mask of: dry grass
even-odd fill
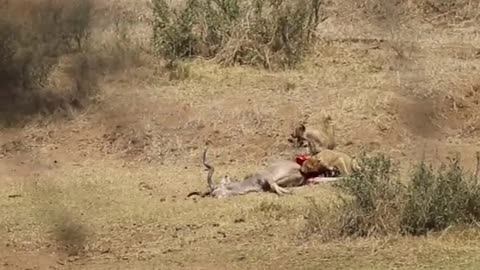
[[[302,268],[313,269],[321,265],[327,269],[364,269],[397,267],[403,269],[415,269],[421,266],[433,269],[439,266],[470,267],[478,266],[478,248],[476,243],[480,237],[477,230],[455,230],[426,238],[392,237],[363,240],[344,240],[326,243],[314,237],[305,238],[300,233],[306,221],[304,217],[309,207],[308,197],[315,197],[321,205],[332,199],[333,188],[320,187],[297,190],[295,195],[281,198],[271,194],[256,194],[224,200],[207,199],[196,201],[184,199],[185,191],[191,188],[201,188],[204,183],[197,178],[197,170],[167,167],[144,169],[124,169],[108,163],[86,163],[79,167],[66,166],[58,169],[55,175],[46,175],[37,179],[37,184],[25,183],[19,187],[11,187],[7,194],[21,194],[18,198],[2,198],[2,225],[9,231],[5,239],[8,246],[19,252],[36,248],[40,250],[64,250],[71,256],[58,258],[68,269],[111,269],[122,267],[133,269],[160,267],[179,269],[186,267],[205,268],[223,268],[225,263],[235,269],[271,268],[276,267],[281,269]],[[180,169],[185,176],[180,182],[171,181],[178,173]]]
[[[96,8],[107,15],[98,16],[91,38],[96,50],[103,50],[113,40],[121,43],[120,33],[136,42],[122,44],[111,54],[126,55],[136,65],[102,77],[96,104],[73,114],[73,120],[34,119],[23,128],[2,129],[0,139],[0,203],[1,227],[0,238],[7,245],[0,247],[0,258],[6,269],[45,268],[52,266],[62,269],[143,269],[147,268],[174,269],[192,268],[197,269],[272,269],[383,269],[387,268],[408,269],[478,269],[478,229],[453,228],[423,238],[385,237],[327,242],[319,237],[304,237],[310,205],[309,197],[314,197],[321,210],[333,201],[335,189],[329,186],[299,189],[291,196],[279,198],[271,194],[256,194],[224,200],[187,200],[184,196],[193,190],[203,190],[207,183],[199,161],[204,141],[213,140],[211,160],[217,167],[217,177],[227,172],[240,177],[272,159],[293,157],[293,152],[286,140],[292,124],[305,119],[312,125],[318,124],[323,111],[330,113],[336,122],[339,149],[354,154],[361,150],[388,153],[401,163],[401,173],[425,151],[428,160],[439,161],[451,150],[462,151],[466,168],[474,168],[480,128],[476,110],[480,98],[478,72],[478,50],[480,43],[471,19],[468,24],[440,25],[419,24],[419,16],[403,24],[375,24],[373,20],[353,14],[378,12],[357,7],[350,0],[328,4],[327,17],[316,32],[320,38],[311,56],[293,70],[274,72],[248,67],[222,67],[208,61],[200,60],[182,62],[178,70],[164,70],[149,59],[149,19],[147,2],[116,1],[119,7],[100,1]],[[131,16],[133,25],[117,26],[108,15],[122,11],[121,7],[128,7],[130,14],[111,17]],[[386,43],[371,38],[387,39]]]
[[[301,62],[311,46],[314,32],[321,20],[322,2],[317,0],[309,1],[300,0],[267,2],[254,0],[202,1],[191,0],[170,2],[163,0],[153,0],[153,42],[156,54],[164,58],[172,63],[177,60],[194,57],[201,57],[209,59],[215,59],[220,63],[229,66],[240,64],[245,65],[261,66],[268,69],[291,68]]]

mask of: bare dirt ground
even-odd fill
[[[185,63],[190,75],[180,80],[169,80],[169,72],[147,66],[103,78],[97,103],[68,119],[34,119],[22,128],[2,129],[0,136],[0,269],[372,269],[478,269],[480,262],[477,230],[453,230],[421,238],[399,237],[342,241],[325,243],[314,237],[304,238],[305,214],[309,207],[308,197],[314,197],[327,205],[334,191],[329,185],[298,189],[293,196],[279,197],[272,194],[255,194],[222,200],[185,198],[189,191],[206,189],[205,173],[199,160],[206,140],[212,141],[210,158],[217,167],[216,176],[227,173],[240,177],[274,159],[291,158],[295,153],[286,140],[294,124],[306,118],[311,125],[319,124],[323,112],[335,118],[338,148],[354,155],[362,150],[387,153],[399,161],[405,171],[424,154],[432,161],[442,160],[452,151],[461,152],[466,168],[473,169],[476,151],[480,150],[480,115],[477,110],[480,99],[480,33],[477,21],[437,23],[414,19],[400,28],[388,28],[354,16],[340,15],[338,6],[331,4],[328,10],[332,15],[320,25],[318,42],[313,55],[297,70],[273,72],[247,67],[221,67],[209,61],[197,60]],[[143,2],[136,5],[138,15],[148,9]]]

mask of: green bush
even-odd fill
[[[431,166],[427,166],[424,162],[420,163],[414,171],[412,180],[407,192],[407,199],[402,219],[402,228],[405,233],[416,235],[427,233],[429,231],[435,231],[442,230],[452,225],[459,224],[471,224],[480,218],[480,189],[476,177],[468,176],[464,171],[460,164],[460,157],[450,158],[448,165],[442,165],[436,173]]]
[[[342,235],[355,236],[366,236],[375,234],[379,234],[383,235],[398,231],[398,220],[401,209],[402,195],[404,192],[404,187],[399,180],[396,164],[389,158],[383,155],[368,157],[362,155],[359,160],[360,169],[347,178],[335,185],[341,190],[345,192],[353,198],[353,200],[344,201],[343,213],[341,215],[340,231]]]
[[[422,161],[414,167],[409,185],[405,187],[400,181],[396,164],[384,155],[380,155],[368,158],[362,155],[359,162],[361,169],[335,185],[341,192],[339,202],[327,208],[314,203],[307,209],[306,224],[305,231],[309,234],[317,234],[324,238],[347,237],[361,237],[402,233],[412,235],[418,235],[433,231],[439,231],[455,225],[467,225],[476,224],[480,217],[480,185],[478,181],[478,176],[480,168],[480,157],[477,153],[477,166],[475,175],[468,175],[461,166],[460,157],[450,158],[447,165],[442,164],[438,170]]]
[[[279,0],[264,1],[260,0],[186,0],[185,6],[169,7],[165,0],[152,0],[154,17],[153,32],[153,41],[156,53],[171,62],[179,59],[198,56],[216,60],[225,65],[242,64],[262,66],[266,68],[287,67],[292,67],[301,61],[312,42],[313,33],[319,22],[320,0],[297,0],[293,1]]]

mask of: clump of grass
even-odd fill
[[[279,203],[271,201],[262,201],[258,206],[254,207],[253,212],[256,212],[261,213],[269,218],[277,220],[287,218],[293,214],[291,213],[295,213],[292,208]]]
[[[190,66],[189,65],[185,63],[175,62],[176,63],[172,63],[172,65],[168,66],[167,69],[169,76],[169,80],[184,80],[189,78],[191,74]]]
[[[452,23],[458,23],[463,21],[472,20],[477,20],[480,8],[477,1],[465,0],[439,0],[435,1],[429,0],[424,0],[420,1],[416,4],[420,11],[424,15],[429,15],[429,20],[431,16],[434,21],[444,21],[446,20]]]
[[[188,0],[182,6],[170,7],[165,0],[153,0],[153,12],[154,16],[153,33],[153,42],[156,53],[171,62],[180,59],[191,57],[203,57],[216,60],[221,63],[227,65],[242,64],[260,66],[267,68],[292,67],[301,61],[313,40],[313,33],[320,20],[319,16],[321,0],[296,0],[292,1],[280,0],[263,1],[259,0],[208,0],[204,1]]]
[[[304,227],[300,233],[300,236],[304,237],[308,237],[312,235],[319,236],[321,241],[328,241],[337,238],[341,237],[341,230],[338,229],[341,227],[342,217],[338,214],[344,212],[344,205],[336,203],[331,203],[327,205],[323,204],[319,204],[313,197],[307,197],[308,203],[309,203],[305,210],[305,218],[306,222]]]

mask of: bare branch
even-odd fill
[[[476,154],[476,162],[475,179],[476,183],[478,183],[478,179],[480,171],[480,151],[477,151]]]

